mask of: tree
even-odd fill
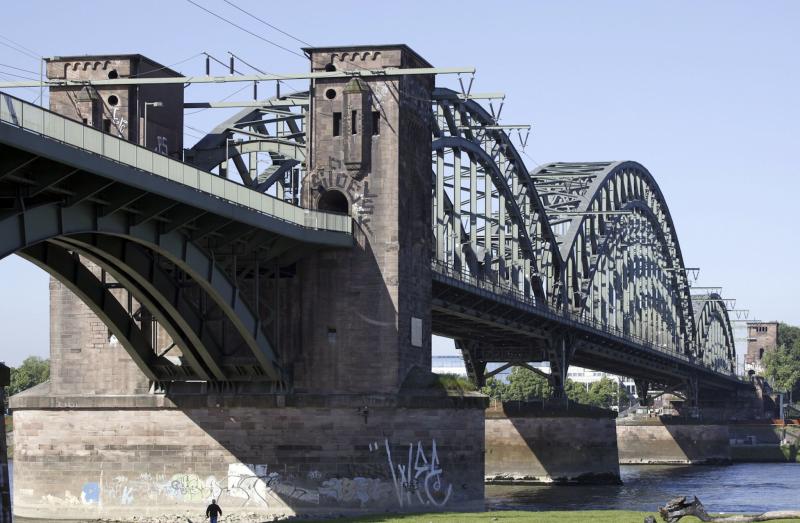
[[[577,403],[586,405],[590,404],[590,399],[589,394],[584,384],[568,379],[565,385],[565,391],[568,398],[572,401]]]
[[[524,401],[535,399],[549,398],[552,390],[548,380],[544,377],[523,367],[514,367],[511,372],[507,384],[493,377],[488,379],[485,386],[480,390],[485,394],[489,395],[491,398],[502,401]]]
[[[527,401],[525,400],[547,398],[551,397],[552,389],[548,380],[539,374],[523,367],[514,367],[509,376],[509,384],[505,401],[514,400]]]
[[[48,380],[50,373],[50,364],[49,359],[44,359],[34,356],[30,356],[24,360],[18,368],[11,368],[10,384],[7,390],[7,395],[11,395],[16,394]]]
[[[588,395],[590,404],[599,407],[606,408],[610,408],[618,403],[626,405],[628,401],[627,391],[619,386],[617,381],[604,376],[598,381],[592,383]]]
[[[508,384],[494,377],[490,377],[486,382],[485,386],[481,388],[481,392],[487,395],[491,398],[498,401],[503,401],[505,396],[508,394]]]
[[[781,391],[788,392],[793,390],[800,381],[800,340],[796,340],[791,346],[781,345],[776,350],[767,352],[764,356],[763,361],[767,376],[772,382],[776,389]]]

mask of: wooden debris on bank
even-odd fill
[[[663,507],[659,508],[659,512],[663,520],[667,523],[676,523],[682,518],[688,516],[693,516],[707,523],[749,523],[764,522],[791,519],[800,519],[800,511],[773,511],[751,516],[734,516],[718,518],[714,518],[710,517],[702,504],[695,495],[691,501],[686,497],[679,497],[671,500]]]

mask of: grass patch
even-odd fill
[[[437,380],[440,387],[449,392],[463,394],[466,392],[471,392],[476,390],[476,388],[468,378],[454,374],[445,373],[436,375]]]
[[[331,520],[339,523],[492,523],[619,523],[642,523],[647,516],[654,516],[658,522],[662,521],[657,512],[620,511],[610,510],[593,510],[589,511],[504,511],[469,513],[438,513],[376,516],[368,516],[353,518],[346,518]],[[701,521],[694,517],[681,518],[681,523],[697,523]],[[781,520],[781,521],[800,523],[800,520]]]

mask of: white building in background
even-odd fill
[[[581,384],[585,385],[588,389],[592,383],[599,381],[605,377],[614,380],[621,380],[630,397],[636,397],[636,389],[633,379],[622,377],[612,374],[576,367],[570,367],[568,371],[568,379]],[[434,355],[432,358],[432,372],[439,374],[454,374],[462,376],[466,376],[466,370],[462,356],[456,355],[438,356]],[[550,373],[549,364],[545,363],[535,363],[532,365],[546,373]],[[497,378],[506,381],[512,369],[508,369],[496,375]],[[501,364],[494,363],[487,366],[487,370],[491,371],[501,366]]]

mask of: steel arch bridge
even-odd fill
[[[79,150],[61,143],[81,125],[46,115],[61,128],[59,136],[50,136],[47,128],[28,129],[24,116],[2,115],[3,163],[0,180],[22,195],[1,217],[2,257],[15,252],[43,267],[77,293],[104,320],[151,380],[265,381],[283,389],[291,385],[261,312],[265,307],[274,317],[276,304],[264,304],[244,283],[275,276],[313,249],[352,245],[350,225],[327,213],[298,210],[305,171],[308,92],[299,92],[251,106],[226,120],[187,152],[187,160],[200,170],[160,157],[126,159],[126,146],[82,128]],[[434,333],[454,338],[473,380],[483,383],[488,362],[527,366],[534,361],[549,361],[556,390],[562,389],[570,363],[633,377],[644,390],[649,385],[729,388],[734,384],[735,352],[730,321],[722,298],[692,296],[676,232],[664,197],[648,170],[636,162],[553,163],[529,171],[508,133],[475,97],[437,87],[431,100],[433,277],[432,322]],[[128,300],[158,319],[173,341],[172,359],[156,347],[143,317],[121,303],[105,280],[106,274],[133,296]],[[222,176],[230,157],[242,182],[238,187],[208,173],[216,168]],[[33,126],[40,116],[32,107],[4,95],[3,105],[30,112]],[[101,272],[88,270],[80,259],[91,261]]]

